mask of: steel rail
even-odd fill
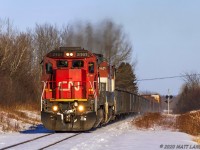
[[[31,142],[44,137],[49,136],[53,134],[56,134],[54,133],[51,133],[41,136],[28,140],[15,144],[2,148],[0,150],[3,150],[7,149],[18,146],[19,145],[20,145]]]
[[[58,141],[48,145],[37,150],[42,150],[50,147],[59,143],[67,140],[74,137],[79,135],[83,133],[78,133],[76,134],[75,134],[71,136],[70,136]]]

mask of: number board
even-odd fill
[[[88,53],[86,52],[76,52],[76,56],[79,57],[88,57]]]
[[[63,52],[52,52],[48,55],[51,57],[63,57]]]

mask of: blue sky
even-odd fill
[[[91,0],[75,0],[71,1],[67,0],[5,0],[0,0],[0,19],[9,18],[13,21],[14,26],[21,30],[26,30],[26,28],[34,28],[35,24],[50,23],[60,26],[79,20],[88,21],[95,23],[100,21],[106,18],[110,18],[118,24],[122,25],[134,48],[133,59],[137,59],[136,72],[138,79],[162,77],[171,76],[175,76],[190,72],[200,73],[200,10],[200,0],[101,0],[97,1]],[[149,91],[158,92],[161,94],[167,94],[167,90],[170,89],[171,94],[178,94],[184,79],[178,78],[173,79],[139,82],[139,91]]]

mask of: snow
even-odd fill
[[[30,111],[21,110],[17,111],[9,112],[0,111],[0,133],[9,132],[15,132],[28,129],[32,126],[41,123],[40,120],[40,114],[37,113],[39,112]]]
[[[46,148],[52,150],[59,149],[82,150],[86,150],[84,149],[91,150],[119,150],[123,149],[130,150],[136,149],[137,150],[153,150],[170,149],[166,146],[174,146],[174,149],[179,148],[179,149],[183,146],[187,145],[191,146],[196,146],[196,143],[192,141],[192,136],[187,134],[175,131],[167,130],[163,130],[160,128],[155,127],[155,128],[147,130],[139,130],[130,123],[133,118],[129,118],[124,120],[116,122],[89,132],[85,132],[77,136],[57,144],[51,147]],[[47,130],[41,125],[36,126],[38,127],[18,133],[0,133],[0,149],[4,147],[24,141],[30,139],[44,135],[48,133],[52,133],[52,131]],[[38,149],[47,145],[51,143],[72,135],[76,133],[56,133],[45,138],[39,139],[36,141],[26,144],[21,145],[14,148],[15,150],[22,149]]]
[[[36,120],[40,120],[41,119],[40,115],[41,114],[35,111],[21,110],[19,111],[22,112],[26,114],[27,117],[28,115],[28,117]]]
[[[173,132],[169,130],[167,130],[163,131],[159,129],[157,131],[156,129],[152,130],[139,130],[131,126],[130,121],[125,120],[127,121],[123,122],[122,122],[104,127],[97,130],[96,131],[89,134],[84,134],[78,137],[72,141],[67,142],[68,144],[65,142],[60,143],[60,144],[50,148],[51,149],[66,149],[77,150],[84,150],[86,149],[91,150],[95,149],[100,150],[106,149],[113,150],[119,149],[119,150],[123,149],[130,150],[136,149],[137,150],[161,150],[160,146],[163,145],[185,145],[185,144],[189,145],[193,145],[196,143],[192,141],[192,136],[179,132]]]
[[[144,131],[132,131],[127,133],[128,132],[123,133],[120,137],[118,137],[113,141],[111,143],[109,147],[109,149],[140,149],[145,150],[149,149],[154,150],[160,150],[162,146],[167,145],[189,145],[194,145],[195,143],[191,141],[191,139],[187,134],[175,132],[167,131]]]
[[[191,114],[192,114],[200,112],[200,110],[194,110],[192,111],[188,112]]]

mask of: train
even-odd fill
[[[43,58],[41,79],[43,84],[41,98],[41,120],[45,128],[56,131],[86,131],[109,123],[119,117],[134,113],[155,112],[159,111],[160,104],[159,101],[148,99],[140,95],[137,95],[129,91],[115,88],[115,83],[116,69],[106,60],[102,54],[98,54],[80,47],[60,47],[47,53]]]

